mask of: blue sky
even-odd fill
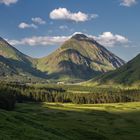
[[[26,54],[34,57],[38,57],[45,56],[52,52],[56,49],[75,32],[81,32],[86,34],[92,37],[102,44],[114,53],[120,57],[127,61],[137,55],[140,51],[140,4],[138,0],[0,0],[0,36],[6,39],[19,50]]]

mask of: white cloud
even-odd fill
[[[130,7],[138,2],[135,0],[121,0],[121,1],[120,5],[128,7]]]
[[[56,20],[68,20],[76,22],[84,22],[91,19],[96,18],[99,16],[96,14],[90,14],[92,15],[86,14],[80,11],[76,13],[73,13],[65,8],[59,8],[57,9],[53,9],[55,10],[51,11],[50,16],[51,19]]]
[[[24,22],[21,23],[17,26],[22,29],[28,28],[32,28],[36,29],[38,27],[34,24],[28,24]]]
[[[17,3],[19,1],[17,0],[0,0],[0,3],[4,4],[8,6],[11,4]]]
[[[77,34],[84,34],[80,32],[75,32],[75,33],[69,36],[36,36],[28,38],[24,38],[20,40],[8,40],[8,42],[12,45],[21,45],[38,46],[44,46],[59,45],[63,44],[63,43],[74,35]],[[112,32],[104,32],[104,33],[98,36],[89,35],[85,34],[89,37],[92,38],[101,44],[106,47],[114,47],[120,45],[118,46],[122,46],[125,47],[130,45],[130,41],[125,37],[121,35],[110,33]]]
[[[34,29],[38,28],[37,24],[41,25],[42,24],[46,24],[46,20],[45,22],[42,18],[38,17],[33,18],[31,19],[33,23],[29,24],[25,22],[22,22],[17,26],[22,29],[30,28],[34,28]],[[34,23],[35,23],[35,24],[34,25]]]
[[[34,23],[39,24],[46,24],[46,21],[39,17],[36,17],[31,19]]]
[[[127,40],[129,39],[121,35],[110,33],[112,32],[103,32],[102,34],[96,37],[97,36],[92,36],[96,41],[103,45],[107,47],[113,47],[117,45],[122,45],[127,44],[131,41]]]
[[[24,38],[20,40],[9,40],[8,42],[12,45],[24,45],[35,46],[39,45],[43,46],[54,45],[59,45],[63,43],[64,42],[70,38],[67,36],[56,36],[52,37],[46,36],[33,36],[35,37],[28,38]]]
[[[68,26],[66,25],[62,25],[58,27],[60,28],[59,29],[63,30],[68,29]]]

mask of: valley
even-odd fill
[[[47,0],[0,0],[0,93],[0,140],[140,140],[140,34],[140,20],[139,16],[140,10],[140,4],[139,0],[101,0]]]
[[[26,55],[17,50],[6,41],[0,37],[0,140],[60,140],[92,140],[90,139],[99,140],[129,140],[133,139],[138,140],[139,138],[140,121],[139,117],[140,113],[140,86],[139,88],[140,74],[139,65],[140,59],[139,55],[127,63],[123,60],[112,53],[93,39],[83,34],[75,34],[54,52],[46,57],[40,58],[33,58]]]
[[[121,59],[94,40],[83,34],[75,34],[58,49],[48,56],[41,58],[33,58],[26,55],[17,50],[6,41],[0,37],[0,123],[0,140],[52,140],[58,139],[63,140],[92,140],[90,139],[99,140],[129,140],[133,139],[138,140],[139,138],[140,121],[139,117],[140,113],[140,93],[139,82],[140,78],[139,63],[140,59],[139,55],[127,63]]]

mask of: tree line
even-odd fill
[[[129,102],[140,101],[140,90],[138,89],[117,89],[119,90],[109,89],[107,88],[102,90],[102,89],[99,90],[97,89],[91,92],[87,93],[82,93],[70,92],[61,86],[62,87],[56,86],[47,86],[49,87],[43,86],[40,87],[34,86],[14,84],[8,84],[4,85],[0,84],[0,108],[10,110],[14,108],[16,102],[20,102],[18,103],[25,102],[57,102],[66,103],[85,104],[91,104],[106,103],[110,103]],[[79,85],[78,88],[79,90]]]

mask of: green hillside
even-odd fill
[[[1,81],[2,79],[13,80],[19,80],[19,81],[24,79],[27,80],[34,78],[34,79],[43,78],[45,77],[45,74],[35,68],[36,66],[36,62],[37,60],[25,55],[6,42],[4,39],[0,38],[0,71]]]
[[[140,83],[140,54],[138,55],[133,59],[123,66],[116,70],[105,74],[93,79],[94,80],[89,81],[88,83],[96,82],[101,83],[112,83],[127,84],[136,84],[136,85]]]

